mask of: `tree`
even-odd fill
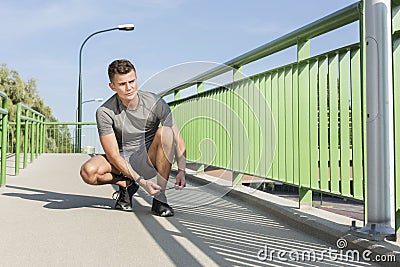
[[[44,115],[47,121],[53,122],[57,121],[53,115],[50,107],[46,105],[39,95],[37,85],[35,79],[30,79],[25,82],[20,76],[18,72],[7,68],[6,64],[2,64],[0,67],[0,90],[7,94],[8,98],[8,104],[10,127],[10,139],[9,143],[14,148],[16,139],[15,134],[15,127],[12,122],[16,122],[16,112],[17,104],[21,103]],[[67,125],[59,128],[60,133],[66,137],[67,143],[63,143],[63,147],[68,147],[72,146],[71,141],[72,140],[71,135],[68,130]],[[50,144],[57,144],[59,141],[54,140],[55,136],[54,133],[51,134],[47,131],[46,136],[47,151],[54,149],[54,145],[50,150]],[[57,150],[61,152],[66,152],[64,151]],[[12,152],[13,150],[8,149]]]

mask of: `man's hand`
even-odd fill
[[[142,186],[150,196],[153,196],[159,193],[161,189],[161,187],[155,183],[149,180],[141,180],[140,182],[140,186]]]
[[[178,174],[176,176],[175,189],[178,190],[182,190],[186,185],[185,176],[185,172],[186,171],[178,169]]]

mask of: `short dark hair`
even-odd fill
[[[134,65],[128,60],[124,59],[119,59],[121,60],[114,60],[108,67],[108,75],[111,83],[116,73],[117,74],[126,74],[132,71],[133,70],[136,72]]]

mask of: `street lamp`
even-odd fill
[[[102,98],[93,98],[95,99],[91,99],[82,101],[82,105],[86,103],[93,102],[102,102],[105,100]],[[76,120],[78,120],[78,107],[76,110]]]
[[[82,102],[82,104],[90,102],[101,102],[105,99],[101,98],[96,98],[94,99],[86,100]]]
[[[81,65],[82,51],[85,44],[92,36],[102,33],[115,30],[131,31],[135,29],[133,24],[123,24],[113,28],[98,31],[90,35],[85,39],[80,48],[79,57],[79,71],[78,92],[78,109],[77,107],[78,113],[78,123],[77,132],[78,130],[76,137],[76,149],[80,154],[81,150],[81,126],[79,123],[82,122],[82,84],[81,69]]]

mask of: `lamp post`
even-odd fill
[[[86,38],[82,44],[80,48],[79,57],[79,70],[78,91],[78,105],[77,109],[78,117],[77,123],[78,122],[77,128],[76,143],[76,150],[79,154],[81,151],[81,125],[78,123],[82,122],[82,84],[81,67],[82,51],[85,44],[89,39],[95,35],[106,32],[116,30],[130,31],[134,30],[134,25],[132,24],[123,24],[116,27],[98,31],[93,33]]]

